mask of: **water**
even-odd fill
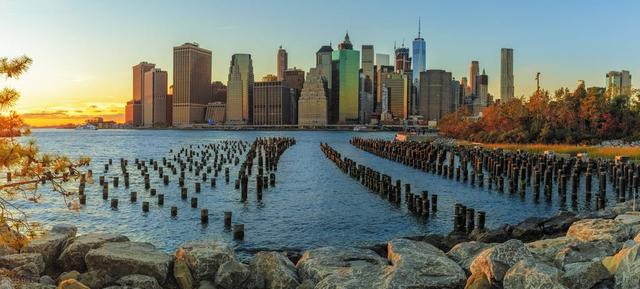
[[[95,183],[86,187],[87,205],[78,212],[67,210],[59,196],[42,190],[44,200],[37,205],[17,198],[15,202],[29,214],[31,219],[49,225],[60,223],[74,223],[81,232],[106,231],[124,234],[137,241],[147,241],[167,251],[171,251],[185,241],[200,239],[220,239],[229,242],[242,252],[264,249],[302,249],[331,245],[362,246],[386,241],[395,237],[418,235],[428,233],[447,233],[452,229],[454,204],[458,202],[479,211],[487,211],[487,227],[494,227],[504,223],[516,223],[530,216],[550,217],[561,208],[554,190],[554,200],[550,203],[534,201],[530,193],[523,199],[517,194],[500,193],[468,184],[457,182],[407,167],[360,150],[350,145],[348,141],[354,136],[391,139],[394,134],[383,132],[337,132],[291,131],[282,132],[234,131],[142,130],[109,130],[87,131],[63,130],[34,130],[31,138],[35,139],[43,152],[68,155],[73,158],[81,156],[91,156]],[[144,190],[143,180],[133,164],[134,158],[159,160],[170,156],[169,151],[188,145],[206,144],[229,139],[240,139],[252,142],[256,137],[289,136],[296,138],[297,144],[288,149],[281,158],[278,166],[276,187],[267,189],[260,204],[255,198],[255,178],[250,178],[249,200],[245,203],[240,202],[240,190],[235,190],[233,182],[237,175],[237,167],[231,168],[231,183],[225,184],[223,174],[218,175],[216,188],[211,188],[207,182],[203,183],[202,193],[194,194],[192,182],[186,180],[190,198],[197,195],[199,209],[191,209],[189,200],[181,200],[176,176],[170,174],[171,184],[165,187],[155,171],[150,168],[151,187],[165,194],[165,205],[158,208],[156,198]],[[343,173],[330,161],[325,158],[319,148],[319,142],[326,142],[345,156],[412,185],[412,191],[427,190],[438,195],[438,212],[425,220],[408,214],[405,205],[397,207],[367,189]],[[97,182],[109,157],[114,160],[106,179],[120,174],[120,187],[114,188],[110,183],[109,198],[116,197],[120,200],[118,210],[111,210],[109,200],[102,200],[102,189]],[[245,223],[245,241],[233,242],[231,233],[223,228],[223,211],[233,211],[233,223]],[[128,159],[132,185],[126,190],[119,166],[120,157]],[[200,225],[200,208],[209,208],[209,226]],[[129,203],[129,191],[138,191],[138,203]],[[142,213],[141,204],[145,200],[150,202],[150,213]],[[170,218],[170,206],[178,206],[178,218]]]

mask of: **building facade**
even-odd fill
[[[254,78],[252,60],[250,54],[234,54],[231,59],[229,77],[227,101],[227,121],[231,121],[235,123],[241,123],[246,124],[252,122],[253,94]],[[237,117],[238,105],[240,105],[241,111],[241,116]],[[234,86],[232,90],[231,86],[232,80]]]
[[[145,87],[144,82],[144,74],[149,71],[155,68],[155,64],[150,63],[146,62],[140,62],[140,63],[132,67],[133,73],[133,89],[132,94],[134,103],[135,103],[139,106],[137,110],[132,110],[132,117],[131,124],[134,126],[140,126],[143,124],[142,105],[142,100],[144,96],[144,91]]]
[[[395,49],[395,68],[397,72],[409,72],[411,69],[411,60],[409,48],[405,47],[404,46],[404,42],[401,47]]]
[[[211,83],[211,97],[209,102],[226,102],[227,90],[227,86],[223,83],[220,81],[215,81]]]
[[[452,74],[443,70],[438,70],[432,69],[421,73],[420,80],[420,111],[425,121],[437,121],[448,112],[450,112],[452,97],[451,85],[452,81]]]
[[[332,52],[333,70],[332,75],[333,79],[332,90],[332,99],[337,101],[337,105],[332,101],[330,109],[331,121],[335,123],[345,124],[350,123],[358,123],[359,119],[359,75],[360,55],[359,51],[354,50],[347,33],[343,42],[339,45],[339,49]]]
[[[409,104],[410,82],[409,78],[406,74],[398,72],[386,73],[385,77],[381,80],[382,86],[386,88],[387,92],[388,108],[388,112],[392,115],[394,119],[408,119],[409,110],[408,106]]]
[[[501,68],[500,73],[501,77],[500,82],[501,86],[500,93],[500,97],[501,101],[506,101],[514,97],[514,85],[513,62],[513,49],[509,48],[501,48]]]
[[[376,66],[380,67],[381,66],[389,66],[390,64],[390,58],[389,54],[382,54],[378,53],[377,55],[376,53],[376,58],[375,62]]]
[[[253,103],[253,125],[288,125],[292,124],[292,103],[293,97],[291,94],[291,89],[285,86],[282,81],[271,81],[267,82],[257,82],[254,84]]]
[[[227,96],[225,109],[226,111],[225,122],[231,124],[246,124],[247,120],[243,118],[243,97],[245,88],[239,66],[232,66],[231,71],[228,77],[227,90]]]
[[[225,117],[226,111],[224,102],[216,101],[208,103],[206,113],[206,119],[207,123],[212,124],[223,124],[225,121]]]
[[[624,70],[620,71],[611,71],[606,74],[606,91],[612,96],[616,96],[620,95],[631,96],[632,89],[631,80],[632,77],[629,71]]]
[[[144,73],[144,92],[142,104],[143,124],[144,127],[163,127],[167,126],[166,113],[167,89],[168,87],[168,76],[167,72],[160,69],[155,68]]]
[[[327,93],[328,89],[327,85],[328,81],[322,75],[319,68],[311,68],[305,80],[301,95],[298,101],[298,124],[301,126],[309,126],[313,127],[324,126],[328,125],[327,102]]]
[[[280,81],[284,79],[284,73],[288,68],[288,55],[287,51],[280,46],[277,52],[276,70],[277,76],[277,80],[281,80]]]
[[[477,78],[480,74],[479,73],[479,62],[475,60],[471,62],[470,67],[469,82],[470,90],[470,94],[475,96],[478,92]]]
[[[411,114],[416,114],[418,109],[419,91],[420,86],[419,83],[420,73],[426,70],[427,65],[426,58],[426,44],[425,40],[421,36],[420,18],[419,23],[418,36],[413,40],[412,45],[413,50],[412,53],[412,76],[411,83],[410,102],[411,106],[409,109]]]
[[[197,43],[187,43],[173,48],[173,124],[179,126],[197,123],[203,123],[204,119],[206,106],[210,99],[211,95],[212,54],[210,50],[200,48]]]

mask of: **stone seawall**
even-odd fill
[[[32,241],[18,252],[5,244],[0,246],[0,289],[21,288],[63,289],[102,288],[116,289],[209,288],[287,289],[374,288],[378,289],[407,288],[476,288],[532,289],[537,288],[599,289],[610,288],[623,289],[640,288],[640,213],[633,212],[629,201],[597,212],[577,214],[562,212],[548,219],[530,218],[516,225],[505,225],[489,230],[476,230],[467,235],[458,233],[400,238],[369,248],[343,247],[324,247],[307,250],[301,256],[297,253],[268,251],[258,252],[248,260],[239,261],[229,244],[205,240],[188,242],[177,248],[174,254],[168,254],[147,243],[131,241],[128,237],[107,232],[78,235],[75,226],[57,224],[43,237]]]

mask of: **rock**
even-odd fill
[[[75,279],[67,279],[59,284],[57,288],[60,289],[92,289],[88,287]]]
[[[77,231],[76,226],[66,225],[56,225],[44,236],[40,238],[31,240],[21,251],[23,253],[38,253],[42,254],[45,264],[47,268],[53,268],[58,257],[59,256],[69,240],[74,237]]]
[[[86,255],[85,260],[88,270],[102,270],[110,273],[115,278],[119,278],[133,274],[140,274],[154,277],[161,284],[165,282],[172,259],[171,256],[157,249],[152,245],[148,243],[138,242],[107,242],[100,247],[89,251]]]
[[[450,251],[446,253],[448,257],[457,263],[461,267],[466,271],[469,271],[469,268],[474,258],[481,252],[492,245],[480,242],[472,241],[460,243],[454,246]]]
[[[247,266],[235,260],[231,260],[222,264],[219,268],[215,278],[215,283],[220,287],[226,289],[245,288],[248,280],[249,280],[250,272]]]
[[[560,282],[561,275],[561,271],[552,266],[543,263],[537,262],[533,259],[524,259],[519,261],[506,272],[503,283],[504,289],[565,289],[567,288]]]
[[[493,288],[489,282],[485,277],[486,276],[480,276],[474,275],[472,274],[467,280],[466,284],[464,288],[465,289],[491,289]]]
[[[628,247],[626,253],[620,256],[620,261],[615,272],[615,289],[635,289],[640,288],[640,255],[639,253],[640,245],[636,244],[629,248]]]
[[[74,270],[75,271],[65,272],[64,272],[58,276],[57,281],[57,283],[60,283],[66,280],[71,279],[75,279],[77,280],[79,278],[80,274],[79,272]]]
[[[213,283],[209,281],[200,281],[200,283],[198,289],[216,289]]]
[[[599,240],[606,240],[612,243],[625,241],[631,237],[630,232],[630,228],[622,223],[622,221],[605,219],[586,219],[574,222],[568,230],[566,236],[584,242],[589,242]]]
[[[193,278],[190,271],[189,267],[184,259],[176,259],[173,269],[173,274],[178,284],[180,289],[193,289]]]
[[[491,284],[502,281],[503,278],[506,271],[516,263],[521,260],[533,257],[531,253],[520,240],[513,239],[484,250],[473,260],[470,266],[470,272],[479,277],[483,275]]]
[[[609,271],[610,275],[615,275],[617,271],[620,264],[624,257],[633,251],[635,253],[639,247],[637,246],[635,241],[630,240],[624,243],[623,248],[619,250],[616,254],[612,256],[608,256],[602,259],[602,263],[605,268]]]
[[[614,220],[622,222],[624,224],[629,227],[631,235],[635,235],[639,233],[640,231],[640,212],[626,212],[628,213],[618,215]]]
[[[562,249],[571,244],[577,243],[577,241],[563,236],[564,237],[560,237],[551,239],[544,239],[528,243],[526,245],[528,249],[536,259],[543,262],[552,263],[554,262],[556,256]]]
[[[314,285],[310,280],[305,280],[296,288],[299,289],[314,289],[315,286]]]
[[[21,254],[17,254],[7,255],[0,257],[0,266],[8,269],[12,269],[23,266],[29,263],[32,263],[36,265],[38,269],[38,273],[41,274],[45,271],[45,264],[42,255],[38,253],[23,253]]]
[[[91,233],[82,235],[70,240],[70,244],[65,247],[58,259],[58,263],[63,270],[69,271],[71,270],[86,271],[85,255],[92,249],[96,249],[106,242],[124,242],[130,240],[125,236],[116,234],[104,233]]]
[[[564,267],[564,273],[561,278],[561,283],[565,285],[567,288],[574,289],[591,288],[599,282],[609,277],[609,273],[600,261],[593,261],[591,262],[582,262],[569,264]]]
[[[252,274],[253,283],[256,288],[290,289],[296,289],[300,284],[298,280],[297,271],[293,263],[281,253],[277,252],[258,252],[250,262],[249,267]]]
[[[563,268],[566,264],[591,261],[597,258],[600,260],[605,257],[616,253],[621,247],[622,243],[611,243],[608,241],[595,241],[593,242],[583,243],[579,242],[570,244],[559,250],[554,258],[553,263],[559,268]]]
[[[49,285],[55,285],[56,283],[54,279],[47,275],[44,275],[39,278],[39,282],[40,284]]]
[[[503,224],[503,225],[497,228],[498,229],[480,231],[478,230],[473,230],[469,237],[470,239],[481,242],[488,243],[501,243],[505,242],[511,238],[511,234],[513,227],[507,224]]]
[[[543,236],[543,227],[542,225],[545,219],[536,217],[530,217],[521,222],[514,227],[511,233],[511,237],[520,240],[524,242],[536,240]]]
[[[27,237],[14,230],[5,222],[0,222],[0,244],[4,244],[12,248],[17,251],[28,241]]]
[[[14,288],[11,279],[10,279],[6,277],[0,277],[0,289],[12,289]]]
[[[452,260],[448,258],[446,254],[432,245],[425,242],[421,242],[404,239],[396,239],[388,242],[388,258],[391,262],[392,266],[386,270],[389,274],[385,276],[384,284],[388,285],[384,288],[459,288],[463,286],[466,280],[466,275],[462,269]]]
[[[362,270],[370,269],[375,270],[380,267],[388,264],[386,260],[370,250],[346,247],[322,247],[306,251],[296,265],[300,279],[303,280],[308,279],[315,284],[319,282],[326,277],[339,272],[344,274],[353,273],[358,273]]]
[[[78,276],[77,280],[91,288],[102,288],[114,282],[116,278],[114,278],[107,272],[99,270],[94,270],[83,273]]]
[[[154,277],[144,275],[134,274],[132,275],[128,275],[123,277],[116,281],[117,284],[124,287],[128,287],[148,289],[162,289],[162,288]],[[101,288],[103,287],[98,287]]]
[[[37,283],[27,283],[25,284],[24,284],[20,287],[18,289],[56,289],[58,288],[54,285],[45,284]]]
[[[6,244],[2,244],[1,246],[0,244],[0,256],[2,256],[16,254],[18,253],[18,251],[11,247]]]
[[[193,275],[193,278],[197,280],[214,280],[216,274],[220,265],[235,258],[233,250],[227,244],[214,241],[197,241],[186,243],[180,247],[184,250],[185,260]]]
[[[13,271],[15,272],[16,276],[27,280],[31,280],[34,281],[39,279],[40,275],[40,269],[36,264],[32,263],[27,263],[27,264],[14,268]]]
[[[541,225],[543,228],[543,234],[549,236],[555,236],[559,234],[564,235],[573,223],[578,220],[575,213],[567,211],[562,211],[557,214],[541,223]]]
[[[367,288],[376,289],[385,289],[383,281],[386,272],[384,266],[374,265],[361,260],[353,261],[350,267],[346,267],[336,268],[334,272],[328,275],[313,287],[315,289],[353,289]],[[305,287],[312,283],[311,280],[306,280]]]

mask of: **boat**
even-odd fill
[[[368,131],[372,131],[371,129],[366,126],[355,126],[353,129],[354,132],[361,132]]]
[[[84,124],[86,125],[78,125],[76,128],[76,130],[97,130],[97,127],[94,125],[88,124]]]

